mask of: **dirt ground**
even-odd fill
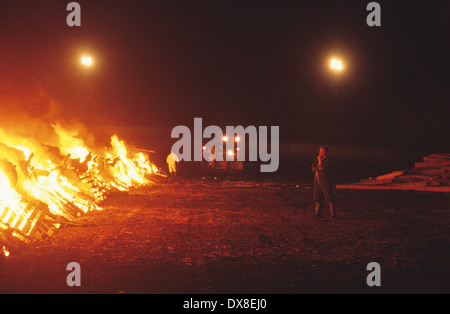
[[[114,193],[101,205],[105,210],[88,213],[80,219],[80,225],[61,228],[51,237],[0,259],[0,293],[74,293],[229,294],[359,293],[450,293],[450,270],[449,195],[402,191],[371,191],[337,190],[337,219],[332,222],[324,206],[322,218],[313,217],[313,200],[311,186],[292,183],[249,181],[181,179],[166,180],[125,193]],[[69,262],[78,262],[81,268],[81,287],[67,287],[66,279],[70,272],[65,269]],[[369,287],[365,281],[370,272],[366,268],[369,262],[378,262],[381,268],[381,287]]]

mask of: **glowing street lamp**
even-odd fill
[[[335,71],[339,71],[338,72],[343,70],[343,64],[341,60],[332,58],[330,62],[330,68]]]
[[[87,56],[83,56],[81,59],[81,62],[83,66],[87,67],[91,67],[93,65],[93,61],[91,57]]]

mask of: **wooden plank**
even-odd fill
[[[408,180],[411,179],[418,179],[427,181],[431,181],[439,178],[440,176],[441,175],[429,176],[417,174],[409,174],[404,176],[403,175],[400,179]]]
[[[25,209],[25,212],[30,212],[31,210],[31,213],[26,222],[24,226],[21,231],[23,234],[28,235],[28,233],[35,218],[38,213],[38,211],[35,205],[38,202],[31,202],[33,203],[28,203]]]
[[[389,178],[380,180],[374,179],[364,179],[360,181],[361,184],[378,185],[388,184],[393,182],[393,178]]]
[[[395,171],[389,174],[387,174],[376,177],[376,181],[377,180],[394,179],[396,177],[405,174],[405,170],[401,170],[403,171]]]
[[[37,232],[39,228],[39,226],[41,222],[45,217],[48,212],[49,212],[49,208],[48,207],[45,203],[40,202],[36,204],[36,206],[37,207],[34,209],[38,211],[36,215],[36,221],[32,229],[31,231],[30,229],[29,235],[30,239],[34,239]]]
[[[433,159],[450,159],[450,154],[432,154],[428,156],[428,158]]]
[[[449,166],[450,168],[450,160],[448,161],[434,161],[420,162],[416,162],[414,166],[416,169],[425,168],[434,168],[445,167]]]
[[[2,213],[0,216],[0,221],[3,221],[9,211],[9,208],[6,207],[6,209],[5,207]]]
[[[15,212],[14,211],[10,211],[10,214],[8,219],[6,223],[7,225],[11,226],[11,225],[16,218],[17,216]]]
[[[434,157],[424,157],[423,160],[425,162],[443,161],[450,161],[450,158],[446,158],[440,157],[442,158]]]
[[[347,185],[337,185],[335,189],[346,189],[369,190],[409,190],[423,192],[435,192],[450,193],[450,186],[433,186],[419,185],[409,184],[387,185],[370,185],[352,184]]]
[[[408,174],[415,174],[419,175],[432,176],[441,175],[446,173],[446,169],[444,168],[423,168],[419,169],[416,169],[410,170],[409,169]]]

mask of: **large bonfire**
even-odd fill
[[[159,171],[151,162],[146,152],[129,147],[116,135],[112,136],[109,144],[104,147],[93,147],[85,141],[79,131],[71,126],[34,117],[26,110],[10,115],[11,105],[2,103],[5,99],[0,98],[2,112],[8,111],[9,119],[2,119],[0,126],[0,254],[8,255],[10,249],[30,244],[52,234],[54,230],[92,210],[101,210],[101,203],[111,191],[125,191],[151,182],[151,175]]]

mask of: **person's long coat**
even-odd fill
[[[333,189],[334,185],[332,171],[332,164],[328,158],[324,159],[320,167],[318,165],[318,161],[317,157],[312,164],[311,169],[314,173],[314,198],[316,202],[321,202],[324,200],[330,203],[334,202],[334,196]]]

